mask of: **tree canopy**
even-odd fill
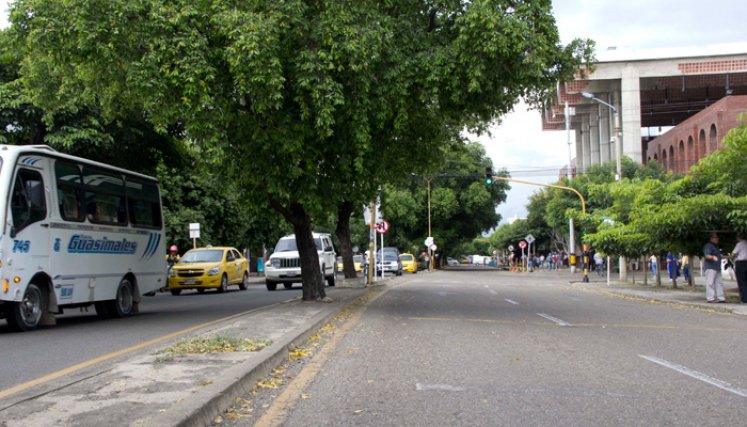
[[[413,171],[412,163],[403,157],[411,149],[428,159],[441,153],[436,148],[465,126],[477,129],[509,109],[522,96],[536,104],[554,91],[556,81],[570,80],[583,62],[590,60],[592,43],[580,40],[561,46],[549,2],[516,3],[495,0],[461,1],[286,1],[264,0],[249,2],[144,0],[136,2],[17,0],[11,10],[12,32],[21,55],[20,80],[32,104],[41,108],[45,122],[62,113],[93,110],[104,124],[136,112],[162,135],[176,130],[187,140],[207,148],[236,175],[243,193],[251,200],[261,196],[293,226],[301,253],[304,279],[304,300],[324,297],[311,236],[312,222],[326,216],[354,194],[372,194],[380,184]]]

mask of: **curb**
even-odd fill
[[[270,374],[272,370],[286,359],[290,349],[302,344],[320,328],[333,319],[348,306],[355,301],[369,293],[370,288],[360,294],[345,299],[341,299],[338,307],[316,315],[308,325],[298,328],[264,350],[270,355],[259,361],[247,361],[221,373],[214,383],[191,395],[189,399],[185,399],[170,408],[165,412],[147,420],[147,425],[194,426],[204,427],[211,424],[216,414],[233,404],[235,397],[251,390],[256,383],[264,377]],[[291,304],[304,304],[309,303],[298,300]],[[195,402],[205,402],[201,405],[195,406]]]
[[[571,281],[570,284],[572,288],[578,288],[587,289],[601,293],[601,294],[608,293],[630,298],[635,298],[646,301],[654,301],[665,304],[672,304],[690,307],[699,309],[728,314],[747,315],[747,313],[737,312],[731,307],[725,306],[722,304],[711,304],[704,302],[683,301],[675,298],[664,298],[653,295],[642,295],[634,289],[623,289],[611,287],[589,285],[588,283]],[[672,292],[687,292],[687,290],[671,291]],[[619,282],[615,285],[622,285]]]

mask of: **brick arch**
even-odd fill
[[[666,147],[662,152],[662,165],[664,169],[665,172],[668,172],[669,168],[667,156],[667,152]]]
[[[710,149],[709,153],[717,150],[718,148],[718,142],[716,125],[712,124],[710,128],[709,141],[709,149]]]
[[[707,148],[706,133],[704,129],[701,129],[699,134],[698,147],[698,151],[697,155],[698,159],[701,159],[707,155]]]
[[[686,162],[686,158],[685,145],[683,140],[680,140],[678,149],[677,158],[676,169],[681,172],[682,172],[688,169]]]
[[[669,169],[674,172],[676,172],[675,153],[674,147],[673,145],[669,147]]]
[[[696,159],[695,146],[693,136],[692,138],[692,135],[688,137],[687,148],[687,170],[695,164],[697,160]]]

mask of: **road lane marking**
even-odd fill
[[[538,313],[536,314],[555,323],[560,326],[567,327],[573,326],[569,323],[555,317],[542,313]]]
[[[705,374],[691,369],[665,360],[650,356],[643,355],[639,355],[641,358],[676,371],[721,389],[740,396],[743,397],[747,397],[747,390],[742,389],[732,386],[731,384],[718,379],[713,378]]]
[[[457,392],[466,391],[466,388],[462,387],[445,384],[426,384],[416,383],[416,391],[444,391]]]
[[[510,299],[503,299],[507,302],[513,305],[519,305],[519,303]]]
[[[498,295],[498,293],[494,290],[489,290],[489,292],[493,295]]]

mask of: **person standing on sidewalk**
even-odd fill
[[[725,298],[721,272],[721,253],[718,247],[719,239],[717,233],[711,233],[709,242],[703,247],[705,272],[706,280],[706,296],[707,302],[712,303],[717,301],[721,303],[725,302]]]
[[[747,303],[747,241],[743,233],[738,233],[738,242],[732,252],[732,256],[734,257],[734,264],[736,276],[740,297],[740,301],[743,303]]]
[[[689,256],[685,254],[685,255],[682,256],[682,263],[684,278],[685,282],[689,284],[690,282],[690,263]]]

